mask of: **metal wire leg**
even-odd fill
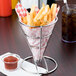
[[[38,62],[34,61],[36,67],[37,73],[39,76],[40,76],[38,69],[37,63]]]
[[[48,73],[48,66],[45,58],[43,56],[43,58],[45,65],[47,71]]]

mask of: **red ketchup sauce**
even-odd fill
[[[18,59],[16,57],[12,56],[7,56],[9,57],[5,57],[4,60],[5,68],[9,70],[12,70],[17,68]]]

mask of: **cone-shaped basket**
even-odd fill
[[[43,26],[35,26],[25,25],[24,23],[20,22],[20,25],[26,37],[27,41],[28,44],[33,55],[33,58],[36,65],[36,69],[37,69],[37,64],[36,64],[37,62],[43,60],[41,59],[46,57],[43,56],[43,54],[47,45],[47,43],[52,33],[54,27],[58,19],[57,16],[50,24]],[[55,60],[48,57],[45,58],[52,60],[55,64],[56,63],[56,66],[53,70],[49,71],[48,72],[48,68],[46,60],[44,60],[47,71],[47,73],[49,73],[53,71],[57,68],[57,64],[56,61]],[[25,58],[28,59],[30,58]],[[37,73],[39,73],[38,71]],[[43,72],[42,74],[44,74]]]

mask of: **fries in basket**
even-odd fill
[[[34,4],[32,7],[30,12],[29,13],[28,11],[26,16],[21,18],[23,23],[27,25],[34,26],[43,26],[48,24],[52,22],[50,21],[53,21],[55,19],[56,15],[57,8],[57,4],[53,3],[50,9],[49,5],[46,5],[46,6],[43,4],[41,9],[37,11],[36,10]]]

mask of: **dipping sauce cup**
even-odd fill
[[[4,61],[5,69],[9,70],[13,70],[17,69],[19,60],[20,58],[20,56],[16,54],[10,53],[12,54],[5,55],[2,59],[3,63]]]

